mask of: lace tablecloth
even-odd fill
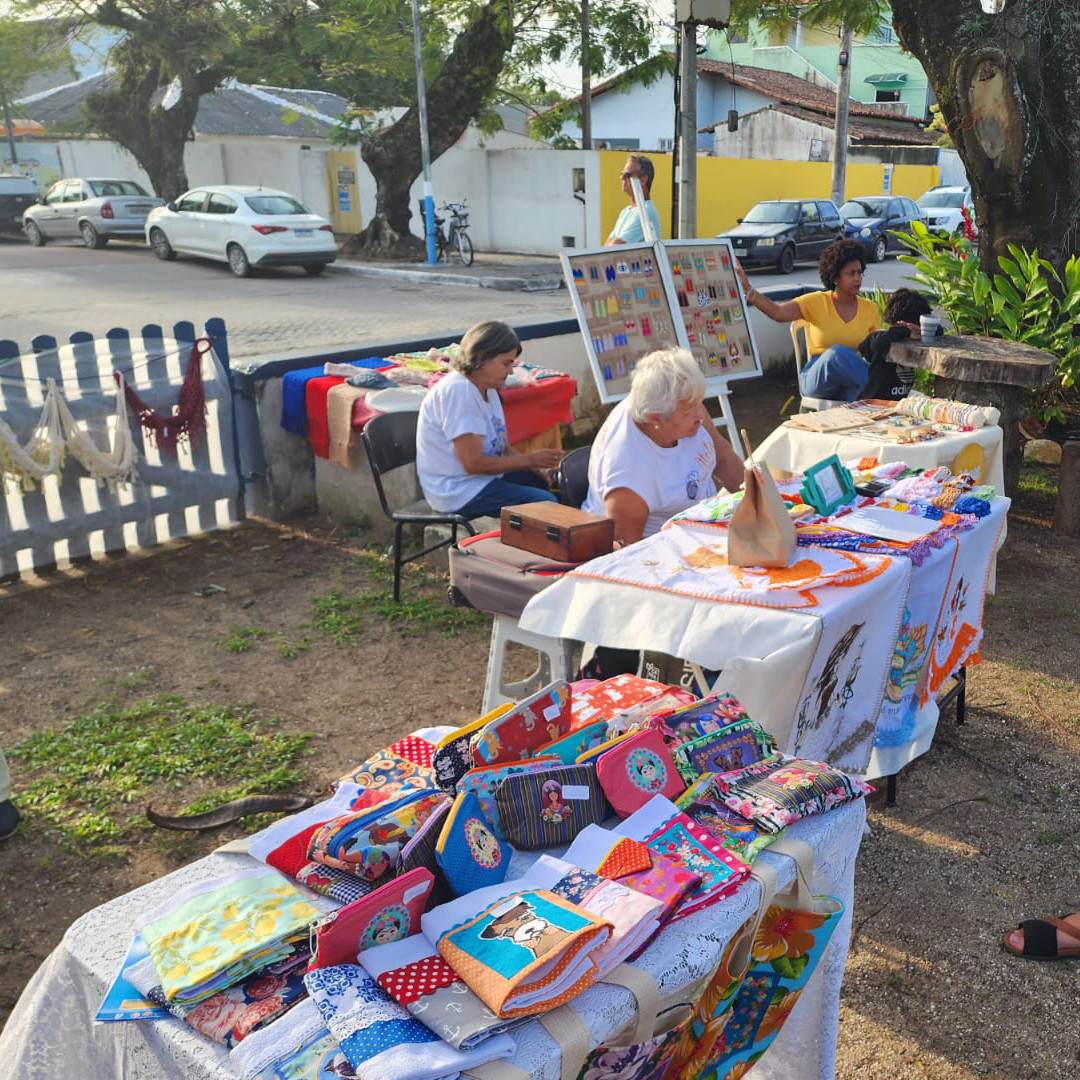
[[[246,855],[213,854],[91,911],[76,921],[27,985],[0,1037],[0,1059],[10,1080],[39,1080],[63,1074],[132,1080],[234,1080],[226,1052],[173,1019],[95,1024],[95,1013],[128,948],[137,916],[185,886],[251,862]],[[833,1076],[840,992],[850,935],[854,866],[864,827],[865,807],[862,801],[792,826],[791,834],[814,846],[817,858],[814,891],[838,896],[847,908],[819,967],[776,1043],[752,1074],[755,1080],[828,1080]],[[725,902],[669,926],[634,964],[655,975],[663,1004],[678,1002],[684,989],[713,970],[727,941],[757,905],[757,884],[751,881]],[[633,999],[627,990],[599,983],[573,1001],[597,1043],[624,1025],[632,1013]],[[513,1062],[539,1080],[558,1080],[559,1048],[536,1020],[514,1030],[518,1049]],[[791,859],[764,854],[777,867],[782,885],[794,876]],[[520,873],[534,856],[518,854],[510,873]]]

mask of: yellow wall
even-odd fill
[[[349,150],[330,150],[327,154],[327,179],[332,222],[336,233],[356,234],[362,231],[362,223],[357,175],[357,151]]]
[[[699,157],[697,161],[697,234],[702,237],[713,236],[730,228],[759,200],[808,197],[829,198],[832,179],[832,163]],[[627,155],[622,152],[600,151],[601,243],[606,238],[625,202],[619,177]],[[891,192],[914,199],[940,181],[940,167],[925,165],[898,165],[893,170]],[[656,171],[652,195],[660,216],[663,238],[670,238],[671,204],[671,155],[650,152]],[[882,193],[884,166],[877,164],[848,164],[846,171],[846,192],[849,197]]]

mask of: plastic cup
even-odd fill
[[[940,322],[940,317],[933,315],[922,315],[920,318],[921,342],[924,344],[932,344],[935,340]]]

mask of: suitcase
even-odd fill
[[[501,508],[501,539],[504,544],[558,561],[580,563],[612,551],[614,538],[614,521],[573,507],[551,502],[539,502]]]
[[[498,532],[492,531],[463,539],[449,548],[450,602],[456,606],[468,606],[487,612],[518,617],[529,599],[578,564],[539,559],[531,553],[503,544]]]

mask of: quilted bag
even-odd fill
[[[663,738],[656,729],[643,729],[622,739],[599,759],[596,766],[601,785],[611,804],[620,816],[627,817],[659,793],[674,800],[685,788]]]
[[[360,951],[381,944],[386,944],[419,932],[420,923],[434,880],[429,871],[417,868],[386,883],[360,899],[333,912],[312,929],[309,970],[345,963],[355,964]]]
[[[500,825],[514,845],[522,850],[534,850],[568,844],[585,825],[601,823],[611,812],[598,778],[595,766],[558,764],[543,771],[510,775],[500,782],[494,794]]]
[[[482,816],[479,800],[473,792],[460,793],[444,819],[435,850],[436,859],[453,893],[459,897],[483,886],[498,884],[506,878],[512,851],[509,846],[497,838]]]
[[[560,680],[552,683],[491,721],[472,737],[471,747],[475,764],[479,765],[504,763],[529,757],[541,746],[568,732],[570,728],[570,688],[566,681]]]
[[[353,873],[369,881],[375,881],[391,873],[397,866],[401,849],[421,825],[448,797],[440,792],[414,791],[372,808],[346,814],[326,822],[312,835],[308,857],[314,861]]]
[[[479,800],[482,816],[499,839],[506,840],[507,835],[501,824],[494,794],[500,784],[506,777],[520,773],[544,772],[559,763],[557,758],[536,758],[531,759],[472,769],[458,781],[458,793],[473,792]]]
[[[690,1024],[692,1013],[688,1005],[678,1004],[662,1012],[656,1020],[653,1036],[643,1041],[627,1044],[602,1044],[590,1051],[577,1075],[577,1080],[668,1080],[675,1054],[685,1031]]]
[[[507,712],[513,707],[512,703],[506,703],[487,713],[471,723],[460,728],[444,737],[436,746],[432,758],[432,767],[436,784],[445,792],[452,796],[456,794],[456,784],[475,765],[470,746],[471,737],[481,730],[490,722]]]
[[[557,756],[566,764],[573,764],[579,756],[587,753],[608,740],[606,721],[600,720],[576,729],[538,748],[536,752],[537,756]]]

